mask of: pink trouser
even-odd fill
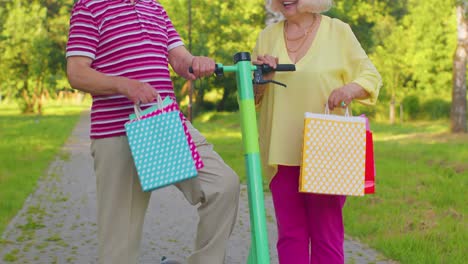
[[[340,264],[344,263],[344,252],[343,248],[344,240],[344,230],[342,216],[342,211],[346,198],[346,196],[310,194],[300,193],[298,190],[300,170],[300,166],[278,166],[278,172],[272,180],[270,184],[270,188],[272,195],[278,227],[278,239],[277,246],[279,261],[280,264],[314,264],[318,263],[323,264]]]

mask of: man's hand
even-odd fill
[[[125,96],[135,104],[141,103],[143,104],[153,102],[157,98],[158,94],[156,90],[152,86],[147,83],[145,83],[135,80],[129,79],[121,76],[117,87],[118,93],[125,95]]]
[[[205,77],[213,75],[215,68],[215,61],[212,59],[208,57],[200,56],[194,56],[191,63],[191,68],[192,66],[193,73],[189,73],[189,76],[190,80],[194,80],[198,78]]]
[[[194,56],[183,46],[179,46],[174,48],[169,51],[169,62],[172,67],[177,74],[189,80],[194,80],[198,78],[203,77],[209,76],[213,74],[215,69],[215,63],[213,59],[203,56]],[[192,67],[193,73],[188,72],[190,67]]]

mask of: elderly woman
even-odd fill
[[[333,263],[344,263],[344,232],[342,212],[346,196],[298,193],[304,118],[304,112],[324,113],[326,104],[334,114],[344,114],[344,108],[351,107],[354,100],[370,105],[375,104],[381,84],[381,77],[347,24],[321,14],[332,6],[331,0],[270,0],[270,9],[282,13],[284,20],[269,26],[260,33],[253,54],[255,64],[268,64],[274,68],[279,63],[292,63],[296,65],[296,71],[291,73],[276,73],[275,80],[288,84],[286,89],[269,84],[255,87],[255,98],[259,113],[259,129],[261,153],[265,175],[270,179],[270,189],[272,194],[278,226],[278,238],[277,247],[280,264]]]

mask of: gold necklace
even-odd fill
[[[314,19],[314,21],[308,28],[307,26],[307,30],[302,30],[304,31],[304,35],[294,38],[290,38],[288,37],[286,32],[287,32],[288,25],[287,21],[285,21],[285,25],[283,29],[284,30],[286,39],[290,41],[296,41],[305,37],[312,31],[313,27],[312,27],[315,21]]]
[[[307,37],[314,28],[317,18],[314,15],[314,20],[307,30],[304,31],[304,35],[300,37],[293,39],[288,38],[287,33],[287,28],[288,26],[287,21],[284,22],[285,24],[283,28],[283,31],[286,41],[285,40],[286,48],[287,50],[292,53],[295,53],[301,49],[307,39]],[[296,49],[293,49],[289,48],[288,43],[288,41],[295,41],[300,39],[302,39],[302,40],[299,45]]]

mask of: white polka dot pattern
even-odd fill
[[[170,111],[131,122],[125,124],[129,143],[142,188],[145,191],[149,191],[187,179],[191,178],[197,175],[197,171],[181,120],[179,111]]]
[[[321,193],[319,194],[351,195],[360,196],[364,195],[365,161],[366,137],[366,130],[365,119],[361,117],[349,117],[306,113],[304,128],[304,135],[300,185],[300,192]]]
[[[163,107],[158,109],[157,105],[142,112],[142,119],[151,117],[157,115],[161,114],[163,112],[178,111],[181,119],[186,137],[192,154],[192,157],[195,163],[196,169],[199,170],[204,167],[204,163],[199,153],[195,143],[192,138],[187,126],[185,122],[186,121],[185,117],[179,108],[178,104],[168,97],[166,97],[162,103]],[[136,115],[129,115],[130,120],[136,119]]]

